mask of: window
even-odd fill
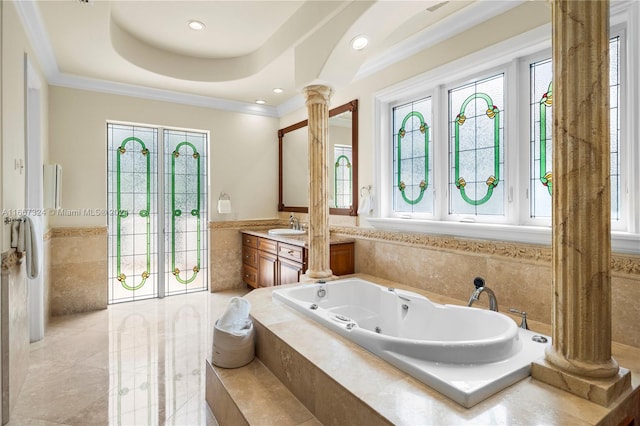
[[[545,25],[380,91],[375,95],[376,127],[375,183],[381,189],[377,198],[379,217],[366,218],[368,223],[378,228],[464,237],[544,244],[551,244],[551,202],[553,193],[552,136],[553,97],[550,28]],[[640,63],[639,43],[632,22],[638,20],[631,3],[618,5],[610,20],[618,27],[611,31],[610,48],[611,197],[612,247],[614,251],[640,253],[638,238],[640,233],[640,147],[633,143],[640,134],[640,127],[633,118],[640,114],[640,86],[626,83],[625,76],[638,75]]]
[[[504,185],[501,181],[504,165],[503,151],[504,138],[503,117],[501,107],[504,103],[504,75],[500,74],[495,76],[449,90],[450,165],[451,175],[449,180],[450,206],[450,213],[480,215],[504,215]]]
[[[406,212],[433,213],[433,186],[431,177],[430,148],[430,130],[432,99],[429,97],[424,99],[399,106],[393,108],[393,168],[394,172],[393,187],[393,204],[395,212]]]
[[[553,104],[552,87],[552,62],[549,58],[530,64],[530,91],[531,95],[530,104],[531,111],[530,188],[530,214],[532,218],[551,218],[551,198],[553,191],[552,156],[552,109]],[[620,221],[620,157],[619,153],[620,131],[620,112],[619,108],[620,90],[620,49],[621,37],[617,35],[610,39],[610,143],[611,217],[612,221]]]
[[[350,208],[352,197],[352,168],[351,166],[352,150],[351,146],[335,144],[334,147],[334,202],[332,207],[339,208]]]

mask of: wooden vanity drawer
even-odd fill
[[[305,260],[304,257],[304,249],[303,247],[282,243],[278,243],[278,256],[284,258],[303,264]]]
[[[257,279],[257,269],[248,265],[244,264],[243,267],[242,271],[243,275],[243,281],[247,284],[254,288],[258,288]]]
[[[242,236],[242,242],[243,246],[249,246],[247,247],[257,248],[258,246],[258,237],[250,235],[244,234]]]
[[[257,248],[252,248],[248,246],[244,246],[243,249],[243,264],[251,266],[257,269],[258,263]]]
[[[277,245],[278,245],[277,241],[271,240],[264,238],[258,238],[257,248],[259,250],[274,254],[278,253]]]

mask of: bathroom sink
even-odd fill
[[[306,230],[300,230],[288,228],[278,228],[274,229],[270,229],[267,234],[274,235],[301,235],[306,234]]]

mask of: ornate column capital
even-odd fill
[[[314,104],[329,104],[330,99],[333,93],[333,91],[331,87],[323,85],[311,85],[304,88],[304,92],[306,99],[306,105],[308,106]]]

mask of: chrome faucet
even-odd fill
[[[474,302],[479,300],[479,296],[484,292],[488,294],[489,300],[489,309],[493,311],[498,311],[498,305],[496,297],[493,291],[489,288],[485,286],[485,280],[479,276],[474,279],[474,285],[476,289],[471,296],[468,302],[468,306],[471,307]]]
[[[291,229],[298,230],[300,229],[299,222],[298,218],[297,218],[291,213],[289,220],[289,225]]]

